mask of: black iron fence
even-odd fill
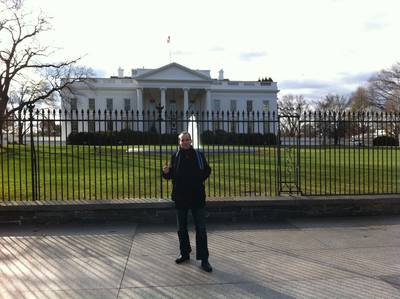
[[[204,152],[212,169],[211,177],[206,182],[207,195],[211,197],[273,196],[285,194],[314,195],[374,194],[400,193],[400,179],[398,174],[400,165],[399,146],[400,118],[398,114],[367,113],[324,113],[310,112],[300,115],[279,115],[273,112],[217,112],[135,111],[81,111],[37,110],[31,109],[14,114],[5,120],[1,133],[0,160],[0,197],[1,201],[24,200],[75,200],[141,198],[168,198],[171,190],[171,183],[160,178],[162,165],[169,161],[171,155],[177,148],[177,134],[183,130],[189,130],[192,134],[194,145]]]

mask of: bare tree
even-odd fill
[[[309,109],[309,105],[307,101],[305,100],[303,95],[296,95],[288,94],[290,95],[285,95],[280,99],[278,101],[278,109],[280,114],[287,115],[299,115]]]
[[[351,94],[349,101],[349,108],[351,112],[363,112],[372,111],[376,110],[376,106],[374,102],[370,92],[368,88],[360,86],[356,90],[356,91]]]
[[[325,112],[338,113],[342,113],[347,109],[349,101],[347,98],[341,95],[335,94],[328,94],[321,100],[316,103],[316,107],[317,111],[319,111],[323,113]]]
[[[79,81],[91,75],[91,71],[84,67],[75,66],[81,58],[77,58],[58,62],[51,61],[51,58],[56,52],[54,48],[41,44],[40,39],[43,34],[52,29],[47,17],[40,14],[26,13],[23,8],[23,2],[20,0],[2,0],[0,3],[0,128],[3,128],[4,121],[12,114],[22,110],[32,104],[42,101],[51,102],[55,94],[64,89],[68,89],[74,82]],[[13,101],[13,97],[20,92],[18,101]]]
[[[22,4],[23,4],[23,0],[1,0],[0,2],[4,4],[4,5],[8,7],[17,9],[21,8]]]
[[[341,95],[335,94],[328,94],[321,100],[316,103],[316,108],[318,112],[318,120],[316,123],[320,136],[323,138],[323,144],[326,144],[327,139],[333,139],[336,146],[339,143],[340,137],[344,137],[347,130],[346,125],[344,121],[344,114],[349,104],[349,99]]]
[[[369,85],[371,93],[378,107],[389,112],[396,112],[400,111],[400,62],[396,62],[390,69],[386,69],[382,70],[371,78],[369,81]]]
[[[300,123],[300,119],[304,117],[304,113],[309,109],[309,103],[304,99],[303,95],[296,95],[288,94],[290,95],[285,95],[280,99],[278,101],[278,109],[281,121],[281,130],[284,135],[294,137],[299,132],[296,130],[303,130],[299,127]]]

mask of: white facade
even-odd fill
[[[132,123],[129,128],[136,130],[146,130],[150,129],[151,124],[141,122],[148,115],[158,114],[156,107],[162,106],[162,118],[168,120],[168,116],[175,112],[188,111],[216,113],[218,111],[252,112],[277,111],[277,95],[278,91],[276,82],[240,81],[232,81],[223,78],[223,70],[219,71],[219,79],[211,78],[209,70],[193,70],[176,63],[172,63],[157,69],[132,69],[130,76],[124,76],[122,68],[118,70],[118,76],[109,78],[101,78],[91,79],[89,83],[78,82],[71,87],[72,93],[68,92],[63,93],[62,109],[66,110],[77,109],[79,120],[83,109],[85,116],[93,113],[86,114],[88,110],[95,110],[97,116],[100,109],[102,117],[105,111],[116,110],[120,119],[120,112],[130,118],[137,118],[137,122]],[[86,131],[84,122],[77,121],[77,126],[71,130]],[[72,128],[66,121],[63,125],[63,131],[68,135]],[[163,133],[169,131],[164,122],[161,129]],[[117,124],[117,128],[107,128],[120,130]],[[116,115],[112,112],[112,119]]]

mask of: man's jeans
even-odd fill
[[[193,208],[189,210],[191,210],[196,230],[196,259],[199,260],[207,259],[209,255],[207,241],[207,236],[205,224],[205,208]],[[188,209],[177,209],[177,216],[178,234],[180,246],[180,251],[182,256],[187,256],[191,251],[190,241],[187,227],[188,225]]]

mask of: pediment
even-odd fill
[[[211,78],[206,75],[202,73],[188,68],[183,66],[176,63],[172,63],[157,69],[152,70],[135,78],[137,80],[165,81],[211,81]]]

